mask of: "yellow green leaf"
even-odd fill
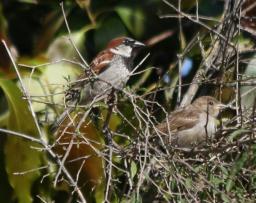
[[[40,153],[36,150],[32,148],[36,146],[35,144],[17,137],[13,136],[8,136],[6,141],[4,150],[5,154],[5,167],[8,175],[9,181],[14,190],[14,191],[19,203],[28,203],[33,201],[31,194],[31,188],[34,181],[39,175],[39,171],[29,172],[28,171],[39,167],[41,163],[40,158]],[[30,112],[26,101],[22,99],[22,94],[18,87],[11,81],[2,79],[0,82],[0,86],[3,90],[8,102],[9,116],[7,126],[8,129],[14,131],[34,136],[38,136],[34,121]],[[21,172],[26,172],[26,173],[17,175],[14,174]]]

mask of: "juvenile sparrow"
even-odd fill
[[[133,67],[133,62],[140,49],[144,47],[144,44],[133,39],[126,37],[120,37],[116,38],[109,42],[105,50],[101,51],[92,61],[90,65],[91,73],[86,72],[79,76],[76,82],[66,91],[65,98],[65,103],[67,108],[60,116],[51,128],[51,131],[54,131],[65,119],[74,109],[77,104],[82,105],[90,104],[90,103],[101,100],[107,97],[113,88],[118,90],[123,88],[126,84],[128,80]]]
[[[208,139],[211,140],[214,136],[216,131],[217,125],[216,119],[221,110],[227,106],[210,96],[202,96],[197,99],[191,104],[183,108],[181,108],[173,112],[169,115],[167,120],[165,120],[161,123],[156,126],[158,132],[163,138],[165,144],[180,148],[192,148],[204,144]]]

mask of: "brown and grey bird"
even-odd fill
[[[52,132],[54,132],[70,113],[74,110],[76,105],[85,105],[89,104],[93,102],[99,101],[107,97],[113,88],[118,90],[123,88],[128,80],[133,67],[133,63],[135,58],[139,52],[145,45],[140,42],[128,37],[119,37],[110,41],[105,49],[98,54],[91,62],[90,67],[93,77],[90,81],[87,72],[80,75],[76,81],[67,91],[65,97],[65,102],[67,107],[65,111],[61,114],[57,120],[52,126],[50,130]]]
[[[165,143],[165,144],[180,148],[191,148],[202,145],[209,139],[210,141],[214,136],[216,131],[217,125],[217,117],[222,109],[227,106],[210,96],[202,96],[197,99],[191,104],[177,110],[173,112],[162,122],[156,126],[158,135],[162,137]]]

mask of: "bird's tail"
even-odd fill
[[[68,116],[70,114],[71,114],[74,109],[73,107],[68,107],[57,119],[50,127],[49,131],[50,133],[54,133],[59,127]]]

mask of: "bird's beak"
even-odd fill
[[[221,110],[222,110],[229,107],[229,106],[221,103],[216,105],[218,106],[217,107]]]
[[[146,46],[146,45],[138,41],[135,41],[133,45],[135,48],[142,48]]]

